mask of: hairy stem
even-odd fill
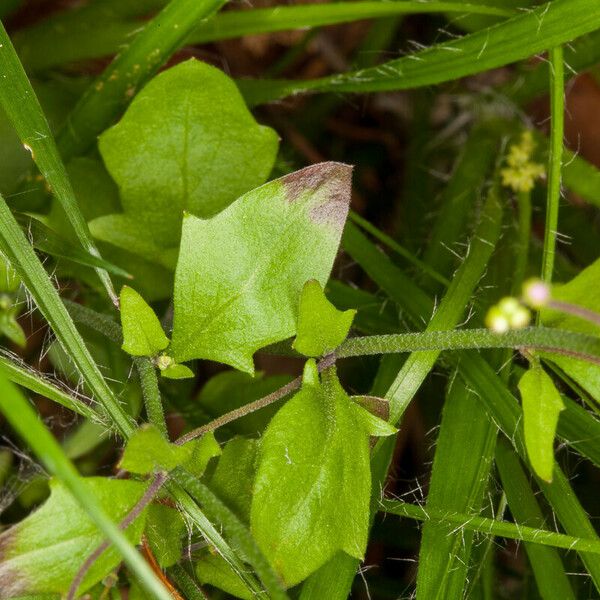
[[[168,434],[158,381],[155,368],[150,359],[146,357],[136,357],[134,361],[140,380],[144,402],[148,419],[150,423],[157,427],[164,437],[168,439]]]
[[[459,529],[464,529],[495,536],[535,543],[571,550],[576,550],[600,554],[600,541],[596,539],[587,539],[504,521],[472,515],[456,513],[449,513],[439,510],[433,511],[428,508],[400,501],[390,500],[382,500],[380,510],[388,513],[411,518],[421,521],[432,521],[455,526]]]

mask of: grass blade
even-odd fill
[[[0,374],[0,409],[12,426],[32,449],[45,465],[67,488],[97,526],[116,547],[127,564],[139,579],[140,583],[153,599],[172,600],[172,596],[156,576],[148,564],[131,544],[117,526],[105,513],[78,474],[74,466],[65,455],[60,446],[45,427],[22,395],[4,376]]]
[[[595,30],[600,26],[600,7],[595,0],[555,0],[532,9],[501,23],[465,36],[372,68],[307,81],[275,80],[242,80],[239,84],[249,104],[259,104],[306,92],[360,93],[409,89],[446,82],[516,62],[566,43],[580,36]]]
[[[100,420],[100,416],[86,403],[71,392],[63,389],[56,383],[52,382],[46,377],[4,350],[0,350],[0,371],[8,380],[44,397],[49,399],[73,411],[82,416],[96,421]]]
[[[20,62],[4,26],[0,22],[0,73],[2,77],[0,88],[0,102],[22,142],[30,151],[33,158],[51,190],[62,206],[82,247],[93,256],[99,257],[100,255],[92,239],[87,225],[76,199],[64,165],[62,161],[48,123],[29,80]],[[116,303],[116,296],[109,276],[103,268],[96,268],[97,272],[112,301]]]
[[[536,500],[530,488],[525,474],[515,453],[505,442],[498,444],[496,455],[496,462],[511,512],[517,522],[525,524],[531,527],[542,527],[544,523],[544,518]],[[575,597],[572,590],[559,555],[554,549],[544,546],[526,543],[525,548],[531,564],[541,596],[546,599],[561,598],[569,599]]]
[[[455,275],[443,299],[428,325],[426,331],[433,331],[455,327],[463,314],[473,292],[483,273],[500,235],[502,209],[499,202],[496,189],[491,189],[481,215],[480,222],[473,235],[468,254]],[[437,350],[425,353],[413,354],[406,361],[386,395],[390,402],[390,422],[396,424],[424,379],[433,367],[439,355]]]
[[[445,401],[436,447],[425,511],[476,514],[481,508],[492,465],[497,434],[497,428],[490,420],[484,408],[473,393],[469,391],[462,380],[453,380]],[[430,522],[423,526],[419,555],[419,568],[417,578],[417,596],[425,598],[452,598],[463,597],[471,551],[472,535],[456,529],[455,524],[447,525]]]
[[[95,400],[99,401],[110,418],[111,422],[122,436],[127,437],[133,428],[130,420],[108,386],[88,350],[43,266],[24,234],[3,198],[0,195],[0,250],[8,259],[15,270],[19,275],[38,308],[51,327],[60,343],[70,356]]]
[[[382,19],[401,15],[431,13],[466,13],[509,17],[513,12],[502,8],[471,3],[406,1],[387,2],[368,1],[358,2],[345,2],[311,5],[278,6],[274,8],[257,8],[250,11],[228,11],[196,26],[186,40],[186,44],[201,44],[248,35],[299,29],[305,29],[369,19]],[[110,16],[97,2],[77,11],[61,13],[15,35],[15,45],[24,63],[29,70],[38,71],[70,62],[102,57],[115,53],[139,28],[139,21],[119,19],[117,15]]]
[[[153,76],[158,70],[183,43],[190,30],[200,21],[209,17],[223,5],[226,0],[172,0],[161,12],[145,25],[143,29],[137,34],[127,49],[120,53],[102,74],[85,92],[69,116],[65,125],[57,137],[58,148],[65,159],[81,154],[87,150],[99,134],[110,125],[143,84]]]

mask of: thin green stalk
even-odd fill
[[[158,70],[183,43],[193,27],[216,12],[227,0],[172,0],[161,12],[145,25],[125,50],[120,53],[101,75],[86,91],[69,116],[57,139],[58,148],[65,159],[85,152],[101,132],[110,125],[143,84],[155,74]]]
[[[512,288],[513,295],[520,294],[522,284],[527,273],[531,232],[531,222],[532,214],[531,191],[519,191],[517,195],[518,227],[518,233],[517,250],[515,260],[514,278]]]
[[[25,147],[31,152],[32,157],[53,193],[60,203],[80,243],[90,255],[99,258],[100,254],[93,241],[86,221],[79,207],[64,165],[62,161],[48,123],[31,84],[26,74],[4,27],[0,21],[0,102]],[[113,303],[117,303],[117,298],[109,276],[104,268],[97,267],[96,271]]]
[[[545,349],[570,355],[576,354],[595,363],[600,363],[600,338],[553,328],[531,327],[501,334],[485,329],[430,330],[423,332],[357,337],[346,340],[335,353],[338,358],[379,354],[391,354],[405,352],[416,352],[494,348],[530,348]]]
[[[128,566],[138,578],[140,584],[152,598],[160,600],[172,600],[171,595],[161,583],[147,563],[114,522],[106,514],[74,467],[52,435],[45,427],[29,404],[15,386],[8,381],[4,376],[0,374],[0,408],[11,425],[33,450],[50,472],[62,482],[91,519],[113,544],[122,556]]]
[[[93,421],[102,421],[101,416],[90,406],[72,392],[61,388],[58,382],[53,382],[43,374],[31,368],[26,363],[22,362],[15,356],[8,354],[5,350],[0,350],[0,372],[9,380],[31,391],[55,402]]]
[[[381,503],[380,507],[383,512],[426,522],[431,521],[441,524],[456,525],[458,529],[464,529],[484,534],[570,550],[584,551],[600,555],[600,540],[576,537],[533,527],[474,515],[436,510],[400,501],[384,499]]]
[[[549,53],[550,64],[551,127],[548,172],[548,184],[544,241],[541,276],[544,281],[551,283],[553,274],[555,257],[561,184],[561,176],[564,128],[564,63],[562,45],[551,49]]]
[[[168,434],[158,381],[155,368],[150,359],[146,357],[136,357],[134,361],[138,373],[148,420],[152,424],[160,431],[165,438],[168,438]]]

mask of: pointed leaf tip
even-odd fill
[[[325,162],[315,164],[285,176],[281,179],[288,201],[293,203],[305,194],[324,191],[324,201],[311,208],[310,215],[314,223],[341,226],[345,223],[351,199],[351,188],[353,167],[344,163],[332,162]]]
[[[525,440],[526,449],[533,469],[540,478],[548,482],[552,481],[554,465],[554,440],[560,412],[565,408],[563,401],[551,378],[538,364],[529,369],[520,379],[518,386],[522,399]]]
[[[122,350],[134,356],[153,356],[168,346],[169,340],[166,336],[154,311],[145,301],[141,295],[131,287],[123,286],[120,296],[120,310],[123,335]]]

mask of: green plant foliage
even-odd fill
[[[151,550],[159,565],[164,569],[177,563],[181,557],[186,530],[185,523],[179,511],[165,504],[157,503],[151,503],[147,509],[146,526],[144,532]]]
[[[305,368],[302,389],[274,417],[262,438],[251,510],[251,527],[258,544],[288,586],[297,584],[321,566],[339,550],[361,559],[366,548],[370,489],[369,449],[367,432],[357,417],[350,400],[341,387],[334,372],[326,370],[321,384],[314,361],[308,361]]]
[[[220,453],[220,447],[216,442],[213,435],[209,434],[180,446],[169,443],[153,425],[145,425],[136,431],[129,439],[120,463],[120,468],[134,473],[145,474],[161,470],[171,471],[180,465],[195,474],[202,474],[209,460]]]
[[[38,510],[0,535],[1,560],[0,565],[0,580],[2,584],[2,596],[8,598],[26,594],[49,593],[64,594],[88,554],[102,542],[104,537],[64,486],[57,482],[51,482],[51,496]],[[145,485],[137,482],[96,477],[85,479],[86,484],[110,517],[119,521],[131,510],[144,492]],[[121,561],[116,549],[107,549],[88,572],[79,591],[85,591],[105,576]],[[126,531],[127,538],[134,543],[139,543],[144,526],[145,512]]]
[[[220,555],[207,552],[197,561],[195,572],[201,584],[209,584],[227,592],[237,598],[244,600],[252,600],[254,597],[240,582],[232,568]]]
[[[169,365],[165,368],[160,370],[161,377],[169,379],[186,379],[194,377],[194,372],[189,368],[184,365],[174,363]]]
[[[320,284],[315,280],[308,280],[304,286],[301,293],[298,315],[297,335],[293,345],[294,349],[305,356],[318,357],[331,352],[345,340],[357,310],[339,311],[326,297]]]
[[[174,325],[170,352],[178,362],[201,358],[223,362],[248,373],[254,372],[252,355],[260,348],[292,336],[296,332],[297,302],[304,283],[310,279],[317,279],[323,286],[329,276],[347,214],[350,197],[351,167],[338,163],[321,163],[283,177],[246,194],[217,216],[203,220],[188,214],[184,220],[180,254],[175,277],[174,308]]]
[[[380,418],[375,414],[359,403],[352,403],[350,407],[357,422],[360,423],[363,429],[372,436],[377,437],[383,437],[396,434],[398,430],[385,420]]]
[[[210,487],[222,501],[245,523],[249,523],[252,497],[259,445],[259,441],[240,437],[235,437],[225,445],[209,484]]]
[[[596,312],[600,312],[600,287],[597,283],[600,279],[600,259],[598,259],[565,284],[552,287],[552,294],[553,299],[583,307]],[[598,402],[600,402],[600,366],[577,358],[557,354],[553,354],[550,359],[555,363],[594,398]],[[545,325],[557,328],[600,335],[600,327],[573,315],[550,309],[543,309],[541,313],[542,321]]]
[[[522,400],[525,438],[527,453],[536,474],[546,481],[551,482],[554,465],[554,449],[553,445],[560,412],[565,408],[563,401],[552,380],[539,365],[533,365],[521,378],[518,385]]]
[[[119,186],[123,212],[98,218],[91,223],[92,232],[98,238],[167,266],[172,264],[165,249],[178,246],[184,211],[205,218],[217,213],[245,192],[264,182],[271,170],[278,147],[278,137],[272,129],[258,125],[247,109],[233,82],[219,70],[202,62],[190,60],[166,71],[152,80],[134,100],[119,123],[101,135],[99,147],[107,168]],[[141,145],[139,134],[142,130],[144,135]]]
[[[600,221],[600,170],[594,165],[592,96],[600,62],[600,5],[598,0],[344,1],[223,10],[224,0],[87,0],[38,10],[37,2],[4,1],[0,10],[0,435],[6,442],[0,454],[0,598],[24,600],[223,598],[294,600],[509,598],[596,598],[600,592],[600,538],[594,526],[600,507],[594,488],[600,463]],[[538,275],[545,302],[517,297],[524,279]],[[486,320],[490,308],[511,305],[523,319]],[[535,107],[550,94],[546,132]],[[581,144],[566,149],[581,122]],[[510,562],[498,538],[510,540]]]
[[[168,346],[169,342],[156,315],[152,309],[145,301],[140,294],[130,287],[124,285],[120,294],[120,311],[123,336],[122,350],[133,356],[153,356]]]

